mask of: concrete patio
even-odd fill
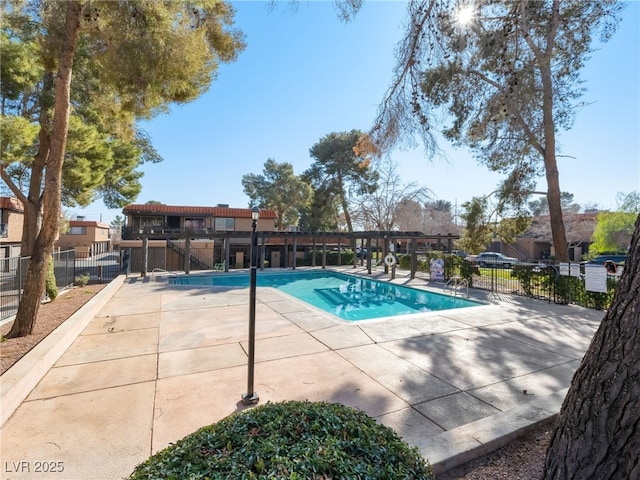
[[[262,403],[286,400],[337,401],[363,410],[416,446],[437,471],[442,471],[506,443],[522,431],[557,414],[572,377],[600,321],[604,312],[517,297],[495,298],[475,293],[488,304],[476,307],[347,323],[272,288],[257,288],[255,389]],[[169,286],[166,276],[118,278],[50,337],[2,376],[1,478],[126,479],[138,463],[187,434],[245,408],[240,400],[247,387],[248,288]],[[399,277],[394,282],[429,289],[424,280]],[[35,472],[48,461],[49,473]],[[365,274],[362,270],[348,268],[347,273]]]

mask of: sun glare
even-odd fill
[[[474,17],[474,11],[473,7],[468,5],[460,8],[457,13],[457,20],[459,24],[464,25],[471,23]]]

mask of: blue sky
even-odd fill
[[[221,203],[237,208],[249,205],[241,184],[243,174],[261,173],[266,159],[291,163],[298,175],[313,163],[308,150],[328,133],[359,129],[366,131],[371,126],[379,104],[391,80],[396,44],[402,39],[406,2],[366,0],[355,20],[345,24],[338,19],[332,1],[299,2],[295,13],[283,3],[270,12],[268,2],[248,1],[232,2],[236,8],[236,25],[246,33],[247,48],[234,63],[222,65],[208,93],[188,105],[174,106],[170,112],[142,125],[165,161],[144,166],[143,188],[136,204],[153,200],[172,205],[211,206]],[[640,2],[631,2],[625,9],[622,22],[614,37],[593,54],[582,73],[587,91],[582,99],[591,104],[578,113],[572,130],[560,133],[559,142],[562,156],[558,159],[561,189],[574,194],[574,201],[606,209],[615,209],[617,192],[640,191]],[[501,178],[476,162],[467,150],[455,150],[441,141],[446,160],[428,160],[421,148],[391,153],[398,162],[400,176],[405,183],[415,182],[430,189],[436,198],[450,201],[454,206],[492,191]],[[100,200],[85,209],[70,209],[67,214],[83,215],[89,220],[111,221],[121,210],[108,210]],[[543,178],[537,189],[547,190]]]

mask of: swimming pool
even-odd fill
[[[328,271],[310,271],[306,272],[274,273],[259,273],[256,278],[258,287],[272,287],[345,320],[353,321],[417,313],[469,307],[482,305],[481,303],[465,299],[350,275]],[[224,287],[248,287],[250,279],[249,274],[230,274],[196,275],[174,277],[170,279],[170,283],[178,285],[208,285]]]

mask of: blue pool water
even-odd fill
[[[483,305],[478,302],[378,281],[329,271],[316,271],[312,272],[280,273],[267,273],[259,272],[256,279],[257,287],[274,287],[312,305],[343,319],[353,321],[416,313],[469,307]],[[225,287],[248,287],[250,280],[249,274],[233,274],[193,275],[171,278],[170,283],[180,285],[209,285]]]

